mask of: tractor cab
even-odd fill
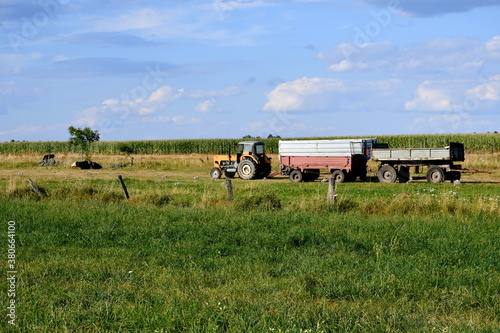
[[[263,142],[253,141],[243,141],[237,144],[237,160],[240,161],[242,156],[250,156],[254,157],[255,161],[258,162],[258,160],[262,158],[265,154],[264,144]]]

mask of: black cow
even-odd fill
[[[80,161],[76,161],[70,166],[74,167],[78,167],[81,169],[100,169],[103,167],[97,163],[89,161],[85,161],[79,162]]]
[[[51,159],[54,159],[55,157],[55,155],[53,154],[48,154],[43,156],[43,161],[47,161]]]

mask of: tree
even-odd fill
[[[262,137],[258,136],[255,137],[248,134],[248,135],[243,136],[242,140],[243,139],[262,139],[260,138]]]
[[[91,161],[90,147],[91,143],[95,142],[100,140],[100,135],[97,130],[93,131],[90,127],[86,127],[83,129],[70,126],[68,129],[70,136],[69,141],[71,145],[74,145],[80,148],[87,161]]]

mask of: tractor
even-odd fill
[[[271,158],[266,156],[263,142],[253,141],[243,141],[238,143],[237,147],[236,156],[231,155],[231,151],[226,155],[214,155],[214,168],[209,172],[212,179],[220,179],[223,173],[228,178],[232,178],[237,174],[242,179],[248,180],[253,179],[263,178],[270,174],[271,170]]]

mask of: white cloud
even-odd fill
[[[472,114],[465,112],[450,112],[452,113],[438,114],[427,117],[421,117],[415,118],[411,124],[407,129],[412,132],[423,133],[435,133],[466,132],[470,133],[471,132],[484,130],[484,127],[488,127],[492,124],[490,120],[480,118]]]
[[[453,110],[453,107],[450,94],[450,91],[446,89],[446,85],[443,87],[433,87],[434,82],[426,81],[421,84],[417,89],[415,93],[415,98],[411,101],[405,103],[406,110],[421,110],[444,111],[449,111]]]
[[[176,116],[172,117],[172,122],[176,124],[191,124],[198,123],[202,122],[202,120],[194,117],[187,117],[180,115],[182,116]]]
[[[353,80],[349,81],[345,80],[326,78],[309,78],[305,77],[293,81],[282,83],[267,94],[268,101],[263,108],[264,111],[281,111],[330,110],[338,108],[348,109],[347,105],[357,106],[361,98],[372,103],[374,98],[378,98],[381,104],[385,103],[387,97],[393,94],[399,85],[400,81],[395,79],[381,80]]]
[[[139,99],[134,102],[137,106],[139,115],[146,115],[155,113],[161,111],[163,111],[166,107],[182,97],[185,91],[182,89],[175,91],[169,86],[163,86],[154,91],[153,91],[147,100],[143,100]]]
[[[341,62],[337,64],[333,64],[327,68],[329,71],[338,72],[345,72],[352,71],[350,72],[362,71],[366,70],[369,67],[367,63],[361,62],[354,63],[347,60],[342,60]]]
[[[184,94],[184,89],[175,90],[168,86],[161,86],[150,94],[146,99],[140,98],[133,100],[123,100],[109,99],[102,102],[100,106],[92,107],[79,112],[77,115],[78,118],[75,124],[85,126],[93,126],[102,125],[102,123],[113,122],[115,125],[123,122],[127,118],[132,115],[147,116],[163,111],[170,105],[182,97]]]
[[[457,38],[439,38],[424,42],[414,43],[404,47],[400,47],[389,41],[366,43],[359,46],[353,42],[338,45],[327,51],[318,53],[318,58],[326,62],[330,71],[341,72],[381,71],[393,74],[398,73],[421,75],[425,74],[453,76],[469,74],[475,75],[478,69],[500,63],[500,35],[485,42],[481,42],[475,39]]]
[[[497,101],[500,100],[500,80],[493,80],[486,81],[482,84],[474,87],[466,91],[466,95],[471,95],[476,97],[481,100]]]
[[[497,55],[500,51],[500,36],[496,36],[486,43],[486,50],[492,52],[497,53]]]
[[[264,105],[263,110],[268,111],[284,111],[316,109],[324,109],[325,106],[320,104],[324,104],[322,99],[317,97],[336,91],[336,92],[346,91],[342,80],[335,79],[311,78],[304,77],[294,81],[282,83],[270,92],[267,94],[268,102]]]
[[[210,98],[210,99],[202,101],[196,106],[196,110],[203,113],[211,111],[215,105],[216,101],[214,97],[224,97],[231,96],[240,92],[239,87],[231,87],[223,89],[210,91],[205,91],[199,90],[188,92],[183,89],[175,89],[169,86],[161,86],[144,98],[116,100],[117,99],[109,99],[102,102],[101,105],[88,108],[77,113],[77,125],[94,126],[107,122],[111,122],[117,125],[121,123],[130,116],[141,116],[145,122],[151,122],[155,121],[162,122],[172,121],[174,118],[149,117],[161,112],[168,110],[171,105],[182,99],[191,99]]]
[[[182,124],[188,124],[197,123],[201,122],[201,119],[195,118],[194,117],[188,118],[182,115],[170,117],[161,115],[157,115],[159,116],[147,116],[142,118],[142,122],[145,123],[171,123],[179,125]]]
[[[94,31],[107,32],[117,32],[135,30],[159,28],[168,25],[172,24],[183,17],[184,15],[181,11],[171,8],[167,11],[149,8],[141,8],[139,9],[134,9],[127,12],[122,12],[118,14],[99,17],[88,17],[87,20]]]
[[[390,57],[397,51],[396,45],[391,42],[385,41],[384,42],[370,43],[366,43],[359,46],[353,43],[343,43],[325,52],[320,52],[317,57],[330,64],[328,69],[335,72],[348,71],[353,71],[353,72],[370,70],[379,65],[378,60]]]
[[[488,112],[497,107],[500,100],[500,74],[487,79],[479,78],[472,80],[426,81],[421,83],[414,93],[414,99],[405,103],[405,109],[411,111],[454,111],[452,112],[475,111]]]
[[[123,127],[129,117],[140,117],[139,121],[146,123],[164,123],[185,124],[196,123],[202,121],[199,119],[186,117],[182,115],[176,116],[168,116],[164,114],[159,114],[168,111],[171,105],[180,100],[185,99],[195,99],[211,97],[198,103],[196,110],[202,113],[206,113],[212,111],[216,104],[216,100],[214,97],[224,97],[234,95],[241,90],[237,87],[230,87],[225,89],[210,91],[203,91],[199,90],[191,92],[187,92],[183,89],[175,89],[169,86],[162,86],[142,98],[138,98],[134,99],[130,98],[133,93],[125,94],[123,100],[111,99],[104,100],[100,105],[88,108],[77,113],[77,119],[74,125],[96,127],[102,131]]]
[[[215,105],[216,101],[213,97],[212,99],[203,101],[199,103],[196,107],[196,110],[202,113],[207,113],[211,111]]]
[[[143,7],[139,8],[132,6],[122,8],[110,14],[86,18],[87,27],[80,29],[79,33],[133,33],[135,37],[139,37],[146,41],[163,41],[177,39],[209,40],[234,45],[253,45],[259,42],[259,36],[271,32],[270,28],[252,23],[238,29],[223,27],[213,22],[222,21],[229,17],[230,13],[236,10],[245,10],[272,5],[264,1],[230,1],[216,0],[208,3],[201,2],[197,4],[192,3],[187,6],[183,1],[176,4],[170,4],[167,8]]]

